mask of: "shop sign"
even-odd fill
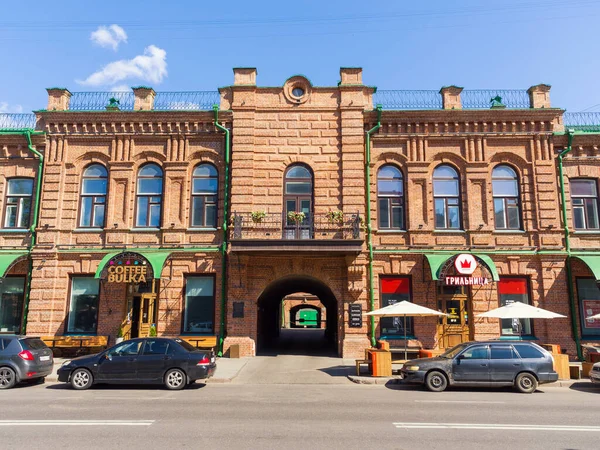
[[[477,260],[472,254],[460,254],[455,258],[454,265],[456,270],[461,276],[446,276],[444,279],[446,285],[455,286],[481,285],[485,285],[489,284],[489,279],[486,277],[475,277],[471,276],[478,266]]]
[[[588,328],[596,328],[594,329],[600,328],[600,319],[589,319],[593,316],[600,313],[600,300],[591,300],[585,299],[582,300],[584,313],[585,317],[585,327]]]
[[[108,267],[108,274],[107,281],[111,283],[146,283],[147,279],[147,266],[143,265],[113,265]]]
[[[362,328],[362,306],[359,304],[349,304],[349,327],[356,328]]]

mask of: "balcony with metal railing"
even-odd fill
[[[6,131],[27,129],[31,129],[35,128],[36,124],[36,118],[35,114],[0,113],[0,131]]]
[[[241,213],[233,212],[230,234],[231,250],[242,252],[275,251],[331,252],[343,254],[361,252],[363,243],[362,222],[359,214],[336,213],[314,214],[292,213]]]

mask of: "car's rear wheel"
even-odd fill
[[[186,384],[186,375],[182,370],[178,369],[170,369],[165,375],[164,383],[167,388],[171,390],[179,390],[184,388]]]
[[[70,382],[72,387],[77,390],[84,390],[90,388],[93,382],[93,378],[91,373],[87,369],[79,368],[72,373]]]
[[[8,389],[13,387],[16,383],[16,374],[14,370],[9,367],[2,367],[0,370],[0,389]]]
[[[444,374],[439,371],[435,370],[428,373],[425,380],[425,384],[427,388],[431,391],[436,392],[440,392],[444,391],[447,387],[448,381]]]
[[[515,386],[519,392],[524,393],[534,393],[538,386],[538,382],[534,375],[527,373],[520,373],[517,377],[515,381]]]

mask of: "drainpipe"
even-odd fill
[[[559,178],[559,183],[561,195],[563,224],[564,228],[565,244],[567,255],[566,269],[568,293],[569,299],[572,331],[576,345],[577,355],[579,360],[583,361],[583,357],[577,325],[576,318],[576,305],[572,279],[570,233],[567,218],[566,199],[563,169],[563,159],[572,149],[572,145],[574,130],[567,130],[566,133],[568,140],[567,148],[562,151],[558,156]]]
[[[365,174],[366,204],[366,225],[369,268],[369,299],[370,311],[374,311],[373,261],[374,257],[373,252],[371,218],[370,172],[371,150],[371,135],[381,127],[381,121],[382,105],[376,105],[377,117],[377,124],[371,129],[366,132]],[[371,315],[370,320],[371,333],[370,338],[372,347],[376,347],[375,326],[375,318]]]
[[[224,148],[225,162],[225,175],[223,221],[222,229],[223,235],[221,249],[222,261],[221,290],[220,319],[220,329],[218,345],[218,356],[222,356],[225,333],[225,315],[227,288],[227,282],[226,278],[227,272],[227,254],[228,232],[229,209],[230,157],[230,130],[219,124],[218,120],[219,106],[214,104],[213,108],[214,112],[214,123],[217,128],[225,133],[225,144]]]

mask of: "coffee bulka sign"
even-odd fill
[[[114,257],[108,262],[103,272],[103,278],[109,283],[145,283],[152,278],[152,271],[151,267],[144,258],[136,254],[122,254]]]
[[[445,276],[444,281],[446,285],[453,286],[480,285],[486,285],[490,283],[488,277],[472,276],[478,266],[477,258],[470,254],[460,254],[455,258],[454,265],[455,269],[459,276]]]

